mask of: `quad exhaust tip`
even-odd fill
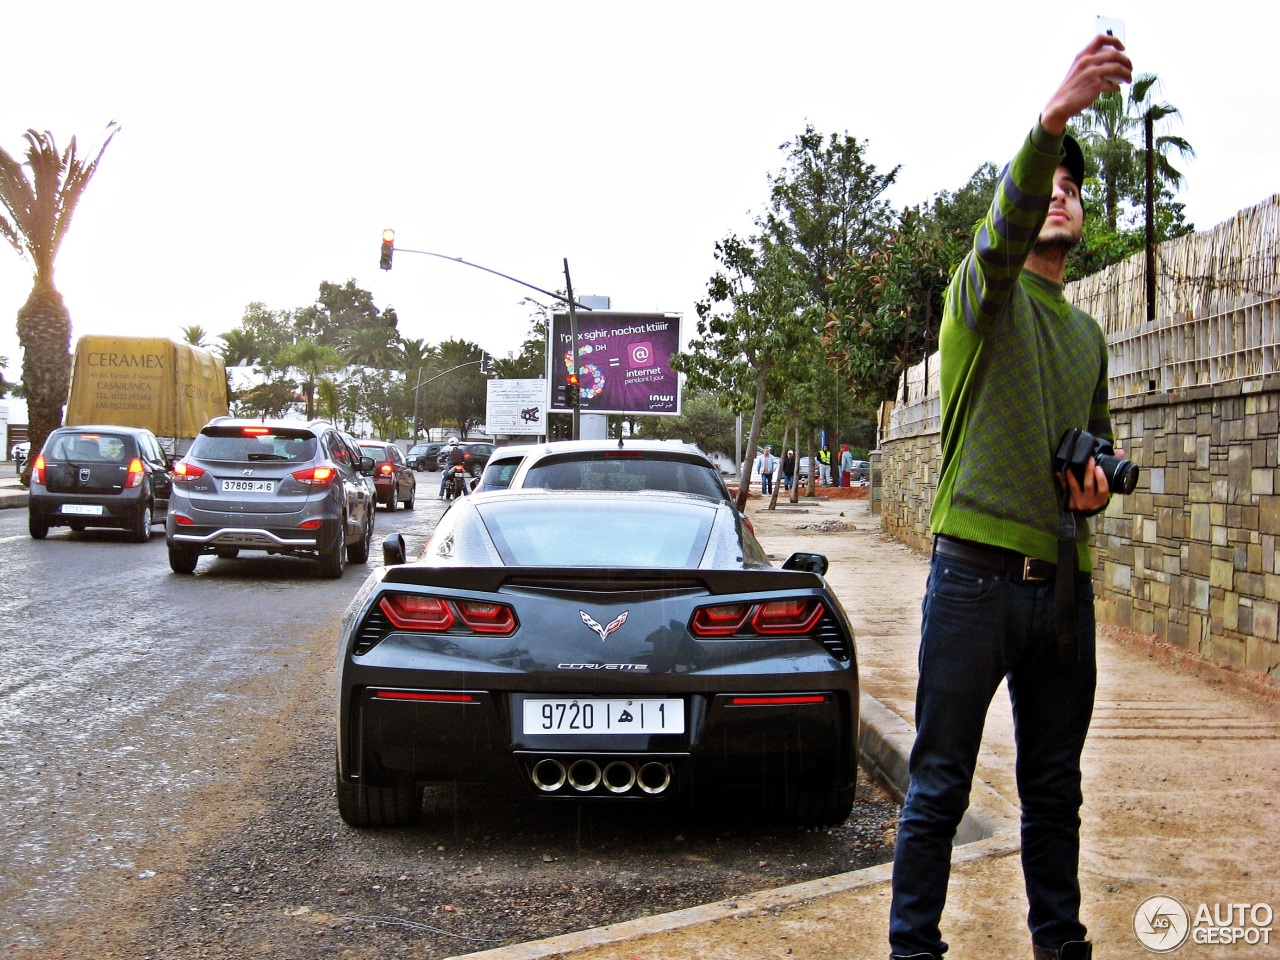
[[[553,757],[545,757],[536,761],[530,770],[530,780],[541,793],[554,794],[568,788],[578,793],[587,794],[601,788],[614,795],[624,795],[636,789],[647,795],[654,796],[662,794],[670,787],[673,773],[669,764],[658,761],[637,762],[628,760],[612,760],[602,768],[595,760],[583,757],[567,762]]]

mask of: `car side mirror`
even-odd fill
[[[823,554],[800,552],[795,552],[783,564],[783,569],[814,573],[824,577],[829,567],[828,559]]]
[[[372,474],[374,472],[376,465],[374,458],[367,456],[361,456],[358,466],[359,472],[366,475]]]
[[[383,542],[383,550],[384,566],[390,566],[406,564],[406,548],[403,536],[397,532],[386,537]]]

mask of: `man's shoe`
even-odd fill
[[[1092,944],[1087,941],[1072,941],[1064,944],[1057,950],[1039,946],[1033,944],[1034,960],[1092,960]]]
[[[919,953],[910,955],[891,954],[890,960],[942,960],[942,955],[930,953]]]

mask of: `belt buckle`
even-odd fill
[[[1022,573],[1021,580],[1024,582],[1043,582],[1049,578],[1042,576],[1035,576],[1031,574],[1031,566],[1036,558],[1025,556],[1022,559]]]

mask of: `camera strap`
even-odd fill
[[[1057,659],[1060,664],[1074,664],[1080,660],[1079,644],[1076,635],[1075,612],[1075,582],[1078,563],[1076,544],[1076,517],[1068,506],[1070,491],[1064,489],[1062,509],[1058,531],[1058,560],[1055,577],[1055,623],[1057,634]]]

